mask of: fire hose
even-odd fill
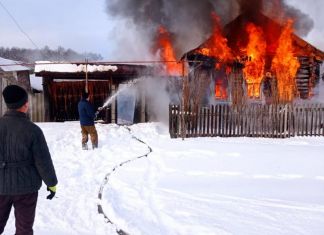
[[[99,107],[95,113],[95,119],[97,119],[97,117],[101,111],[102,111],[106,109],[110,109],[110,107],[106,106],[101,106],[103,107]]]

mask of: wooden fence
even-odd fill
[[[44,94],[42,93],[35,93],[29,95],[29,111],[30,119],[34,122],[44,122],[45,120],[45,111],[44,98]]]
[[[186,137],[206,137],[204,136],[238,137],[242,136],[253,137],[284,138],[295,136],[324,136],[324,104],[312,104],[296,105],[292,104],[272,105],[267,105],[255,104],[237,107],[225,104],[199,108],[197,112],[190,110],[182,112],[180,106],[174,105],[169,105],[169,129],[171,138]]]

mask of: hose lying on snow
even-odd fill
[[[112,173],[114,172],[120,167],[130,162],[132,162],[145,157],[149,157],[147,156],[152,152],[152,148],[147,144],[143,141],[133,135],[131,137],[144,144],[148,147],[149,150],[150,151],[145,154],[126,161],[122,162],[117,165],[113,167],[112,171],[106,174],[102,183],[99,190],[98,197],[99,201],[98,206],[98,213],[103,215],[107,223],[109,223],[116,226],[116,230],[117,234],[122,235],[128,235],[127,233],[122,230],[117,228],[117,227],[108,217],[103,210],[101,203],[103,194],[103,190],[106,184],[107,184]],[[124,127],[130,132],[131,134],[131,130],[129,127]]]

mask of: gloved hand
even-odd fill
[[[95,119],[96,119],[98,115],[101,111],[102,109],[103,111],[103,107],[99,107],[95,113]]]
[[[50,193],[47,197],[47,199],[52,200],[53,196],[54,197],[56,193],[56,186],[52,186],[54,187],[47,187],[47,191],[51,192]]]

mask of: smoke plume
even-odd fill
[[[247,12],[251,14],[258,11],[262,11],[266,15],[279,21],[289,18],[295,19],[295,29],[299,35],[304,36],[311,30],[314,24],[311,18],[300,10],[286,4],[284,0],[191,0],[125,0],[121,1],[117,0],[106,0],[106,8],[108,15],[114,19],[124,20],[128,22],[126,26],[116,31],[116,36],[119,40],[121,45],[126,48],[133,47],[141,48],[148,47],[147,53],[152,48],[157,28],[161,25],[165,27],[173,36],[172,40],[176,50],[177,57],[179,58],[186,52],[198,46],[209,37],[212,30],[212,24],[211,13],[216,12],[220,19],[223,26],[243,12]],[[124,54],[125,57],[134,57],[143,58],[142,50],[131,51],[127,50]],[[123,54],[120,47],[118,53]],[[141,37],[138,39],[134,39],[135,36]]]

